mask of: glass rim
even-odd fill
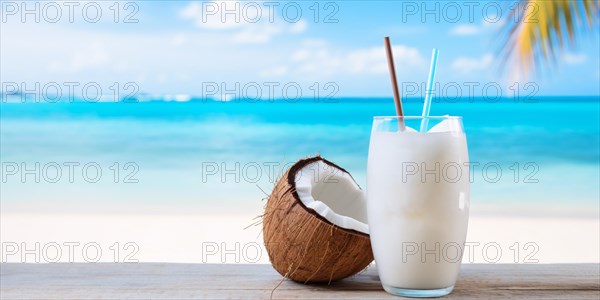
[[[451,116],[445,115],[447,116],[429,116],[425,117],[421,116],[374,116],[373,119],[381,120],[390,119],[455,119],[459,120],[462,119],[462,116]]]

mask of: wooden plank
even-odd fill
[[[304,285],[288,281],[281,282],[281,276],[268,265],[184,264],[141,263],[137,264],[0,264],[0,298],[5,299],[186,299],[208,298],[213,299],[268,299],[272,295],[274,299],[306,298],[331,299],[398,299],[383,291],[377,276],[376,267],[372,266],[357,276],[329,285]],[[533,298],[538,299],[600,299],[600,264],[467,264],[462,267],[461,276],[453,293],[446,298],[477,299]]]

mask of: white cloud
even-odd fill
[[[306,21],[301,19],[297,22],[293,24],[290,28],[290,32],[293,33],[299,33],[303,32],[307,29],[308,25]]]
[[[302,47],[291,54],[291,59],[293,66],[289,69],[294,69],[300,73],[318,76],[322,75],[345,74],[361,74],[370,75],[384,74],[388,72],[384,46],[346,50],[337,50],[331,47],[328,43],[321,41],[307,41]],[[416,48],[412,48],[401,45],[397,45],[392,47],[394,55],[396,69],[403,74],[408,74],[412,70],[419,67],[425,66],[425,60]]]
[[[180,33],[175,35],[174,35],[170,41],[170,44],[174,46],[180,46],[184,44],[187,40],[187,38],[185,34]]]
[[[166,31],[137,32],[118,30],[97,30],[92,33],[78,25],[54,26],[50,24],[29,24],[15,23],[3,28],[1,39],[2,47],[2,77],[15,82],[66,82],[76,80],[82,85],[86,82],[98,82],[106,93],[110,93],[110,88],[116,81],[123,85],[128,82],[134,82],[139,88],[139,95],[177,94],[204,95],[202,82],[227,83],[229,88],[236,82],[245,83],[259,81],[298,82],[309,96],[308,88],[318,81],[322,84],[335,81],[340,87],[339,95],[363,96],[389,95],[389,83],[385,54],[381,43],[363,47],[332,43],[322,39],[300,39],[301,35],[287,38],[288,32],[280,33],[286,40],[273,40],[270,44],[246,47],[233,44],[232,36],[243,28],[225,31],[217,30],[200,30],[191,24],[191,28]],[[415,48],[398,45],[394,49],[399,82],[425,78],[429,59]],[[53,61],[55,68],[51,73],[43,69]],[[29,42],[16,43],[24,38]],[[14,58],[5,61],[4,57]],[[36,44],[44,45],[41,49]],[[281,91],[274,91],[280,95]]]
[[[495,18],[489,17],[491,18],[484,18],[480,24],[462,24],[452,27],[449,32],[451,35],[462,36],[471,36],[478,35],[484,33],[489,33],[500,29],[505,24],[505,20],[501,18]]]
[[[587,59],[586,55],[585,54],[571,53],[564,53],[562,57],[563,60],[566,64],[573,65],[584,63]]]
[[[492,17],[488,18],[484,18],[482,22],[484,30],[485,29],[498,29],[502,27],[506,24],[506,20],[505,18],[497,17],[490,18]]]
[[[148,32],[144,33],[125,31],[96,30],[93,34],[77,25],[58,26],[44,23],[21,23],[7,24],[6,32],[3,24],[1,39],[2,51],[2,79],[30,84],[36,83],[77,81],[80,89],[86,82],[99,83],[105,93],[110,93],[109,88],[117,81],[123,86],[126,82],[134,82],[139,88],[139,93],[177,94],[182,93],[197,95],[202,94],[202,85],[196,83],[209,81],[213,82],[232,81],[246,82],[256,80],[257,72],[275,61],[279,61],[292,51],[284,51],[286,44],[278,44],[267,47],[250,47],[242,50],[232,45],[231,36],[218,31],[206,30],[195,30],[172,32]],[[14,42],[22,40],[27,42]]]
[[[288,73],[288,67],[286,66],[280,65],[282,66],[276,66],[272,68],[266,69],[259,72],[259,76],[264,77],[277,77],[282,76]]]
[[[474,58],[460,57],[455,59],[452,63],[451,68],[465,74],[471,73],[475,71],[485,70],[490,67],[494,59],[493,55],[488,53],[479,58]]]
[[[306,59],[310,57],[311,53],[312,52],[306,49],[301,49],[294,52],[291,57],[292,61],[301,61]]]
[[[253,2],[252,7],[256,7],[259,11],[251,14],[241,1],[211,1],[200,4],[196,2],[192,2],[179,11],[179,16],[184,19],[193,21],[196,27],[208,30],[230,30],[235,31],[232,36],[232,41],[236,43],[245,44],[255,44],[266,43],[272,40],[273,37],[286,33],[297,34],[306,31],[308,24],[306,21],[301,19],[294,23],[286,22],[277,16],[271,15],[271,11],[268,7],[262,6],[257,2]],[[233,12],[230,14],[223,14],[224,11]]]
[[[284,31],[282,28],[270,23],[263,24],[255,24],[252,26],[247,26],[233,36],[233,41],[237,43],[248,44],[255,44],[266,43],[270,41],[272,37],[280,34]]]
[[[201,13],[202,11],[200,4],[196,3],[197,2],[193,2],[183,8],[179,13],[179,16],[184,19],[194,19],[198,17],[201,17]]]
[[[71,56],[62,60],[54,60],[49,62],[48,67],[49,71],[57,71],[78,72],[83,70],[96,68],[105,66],[110,61],[110,57],[103,43],[96,41],[93,43],[75,51]]]
[[[476,35],[480,33],[481,32],[481,28],[477,26],[470,24],[461,24],[463,25],[458,25],[454,27],[450,30],[450,34],[455,35],[463,36]]]
[[[182,9],[179,14],[181,18],[193,20],[195,25],[200,28],[215,29],[220,30],[225,29],[229,29],[241,26],[243,24],[240,20],[236,20],[236,15],[225,15],[218,13],[210,13],[211,9],[216,9],[217,11],[234,10],[240,11],[240,1],[210,1],[201,3],[196,2],[192,2]]]
[[[385,55],[385,51],[383,47],[374,47],[367,49],[360,49],[350,52],[346,57],[347,68],[350,72],[359,73],[365,72],[366,73],[382,74],[388,72],[388,68],[387,59]],[[417,49],[399,45],[392,47],[396,68],[401,69],[408,66],[417,66],[423,64],[424,62]]]
[[[462,73],[467,74],[476,71],[484,70],[490,67],[494,61],[494,56],[488,53],[483,55],[483,56],[479,58],[475,58],[461,57],[455,59],[452,63],[452,69],[456,70]]]

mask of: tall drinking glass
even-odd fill
[[[458,276],[467,232],[470,197],[468,155],[466,138],[460,117],[445,116],[441,117],[375,117],[371,133],[367,173],[368,217],[372,247],[380,279],[385,290],[393,295],[416,297],[435,297],[449,294],[453,289]],[[420,128],[423,123],[428,132],[419,132],[411,128]]]

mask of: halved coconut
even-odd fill
[[[348,172],[329,161],[318,156],[299,161],[291,167],[276,185],[268,200],[263,218],[263,232],[265,245],[272,265],[283,276],[299,282],[330,282],[342,279],[355,274],[362,270],[373,261],[373,257],[368,232],[365,195]]]

